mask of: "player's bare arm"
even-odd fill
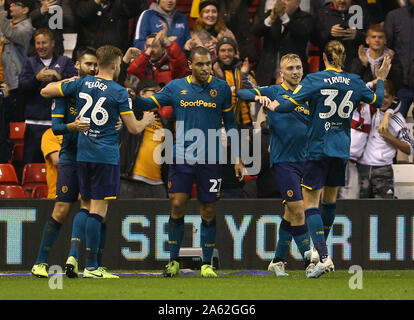
[[[144,130],[146,126],[147,126],[154,122],[155,118],[155,114],[151,112],[144,112],[142,120],[138,121],[133,113],[124,114],[120,114],[123,122],[131,134],[138,134]]]
[[[77,76],[75,76],[70,78],[55,82],[49,83],[46,87],[41,90],[40,94],[45,98],[52,98],[61,97],[63,96],[60,87],[60,83],[65,82],[71,81],[77,78],[80,78]]]

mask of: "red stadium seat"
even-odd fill
[[[32,193],[32,198],[47,198],[48,196],[48,186],[46,185],[37,185],[33,188]]]
[[[0,185],[0,197],[1,199],[10,198],[26,198],[24,191],[22,187],[18,185]]]
[[[197,192],[197,186],[195,182],[194,181],[192,188],[192,190],[190,198],[197,198],[198,193]]]
[[[24,145],[19,143],[20,144],[15,144],[13,148],[12,158],[11,159],[12,163],[21,163],[23,159],[23,153]]]
[[[10,164],[0,164],[0,184],[4,184],[11,185],[15,184],[16,185],[18,184],[18,180],[14,166]]]
[[[46,179],[46,167],[45,163],[30,163],[25,165],[23,169],[22,180],[22,186],[27,196],[30,197],[32,193],[33,188],[37,185],[43,185],[47,184]]]
[[[26,126],[25,122],[10,122],[10,140],[11,140],[16,143],[23,143],[24,139],[25,128]]]

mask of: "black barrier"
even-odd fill
[[[333,231],[328,242],[328,248],[337,269],[347,269],[352,265],[359,265],[365,269],[410,269],[414,267],[414,200],[339,200],[337,206],[337,214]],[[102,264],[111,269],[161,269],[168,260],[167,242],[168,238],[167,230],[170,208],[169,200],[115,200],[110,202],[107,220],[107,240]],[[217,236],[216,247],[219,251],[221,269],[266,269],[274,254],[277,232],[281,219],[282,205],[280,200],[246,200],[220,200],[217,206]],[[48,200],[0,200],[0,270],[29,270],[35,261],[44,225],[51,213],[55,202]],[[185,234],[182,247],[198,247],[200,243],[200,221],[198,202],[191,199],[185,219]],[[49,258],[49,264],[64,264],[70,247],[70,236],[73,217],[79,207],[79,202],[73,209],[66,222],[62,227],[60,235]],[[292,249],[287,259],[289,269],[303,269],[303,264],[296,246],[292,243]],[[83,249],[80,256],[80,268],[84,267]]]

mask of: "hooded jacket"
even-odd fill
[[[167,37],[176,36],[177,38],[175,41],[179,44],[182,50],[184,50],[184,45],[191,37],[188,21],[186,16],[176,10],[172,15],[169,15],[160,8],[157,3],[152,3],[149,9],[144,11],[139,18],[136,27],[134,42],[134,46],[141,50],[145,50],[145,41],[148,35],[161,31],[163,27],[160,20],[166,23],[168,28]]]

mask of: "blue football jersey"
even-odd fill
[[[295,107],[294,111],[287,113],[280,113],[267,110],[267,114],[268,122],[271,134],[270,137],[270,165],[277,163],[284,162],[301,162],[305,160],[307,152],[307,139],[306,134],[309,121],[309,107],[305,102],[303,105]],[[240,98],[246,101],[254,101],[255,95],[266,96],[272,100],[282,100],[284,96],[292,95],[293,91],[288,88],[284,83],[280,85],[273,85],[266,87],[262,87],[251,89],[243,89],[238,91],[237,94]]]
[[[220,160],[219,155],[225,153],[225,148],[220,153],[220,134],[213,138],[214,133],[217,133],[222,127],[222,120],[227,131],[238,128],[235,120],[232,105],[232,97],[231,90],[225,81],[211,76],[206,84],[200,86],[192,83],[190,76],[183,78],[174,80],[170,82],[159,92],[148,98],[136,98],[133,105],[138,108],[146,110],[169,105],[173,107],[176,118],[176,137],[173,147],[173,157],[175,158],[199,163],[216,162]],[[203,136],[205,140],[203,142],[198,138]],[[212,151],[209,158],[209,151],[215,150],[215,156]]]
[[[77,161],[111,164],[115,165],[119,164],[119,148],[118,133],[115,126],[121,114],[133,113],[132,108],[132,104],[128,93],[125,88],[121,86],[114,81],[101,78],[94,76],[88,76],[71,81],[61,83],[60,88],[62,96],[68,96],[72,95],[76,97],[76,101],[77,111],[82,120],[90,122],[90,128],[87,132],[78,134],[77,157]]]
[[[52,105],[52,129],[55,135],[63,135],[62,145],[59,154],[59,163],[74,163],[76,162],[78,131],[74,131],[70,132],[67,128],[67,124],[75,121],[77,116],[76,101],[74,97],[69,96],[64,98],[56,98]]]
[[[384,85],[383,81],[377,81],[377,88],[375,93],[370,90],[358,75],[344,72],[339,69],[328,68],[325,71],[309,74],[304,79],[291,96],[287,99],[278,100],[281,104],[274,110],[278,112],[288,112],[294,109],[298,105],[302,105],[308,101],[310,109],[310,123],[307,134],[308,138],[308,160],[318,160],[328,157],[335,157],[343,159],[349,159],[350,149],[350,129],[353,111],[358,107],[361,101],[379,107],[382,105],[384,98]]]

